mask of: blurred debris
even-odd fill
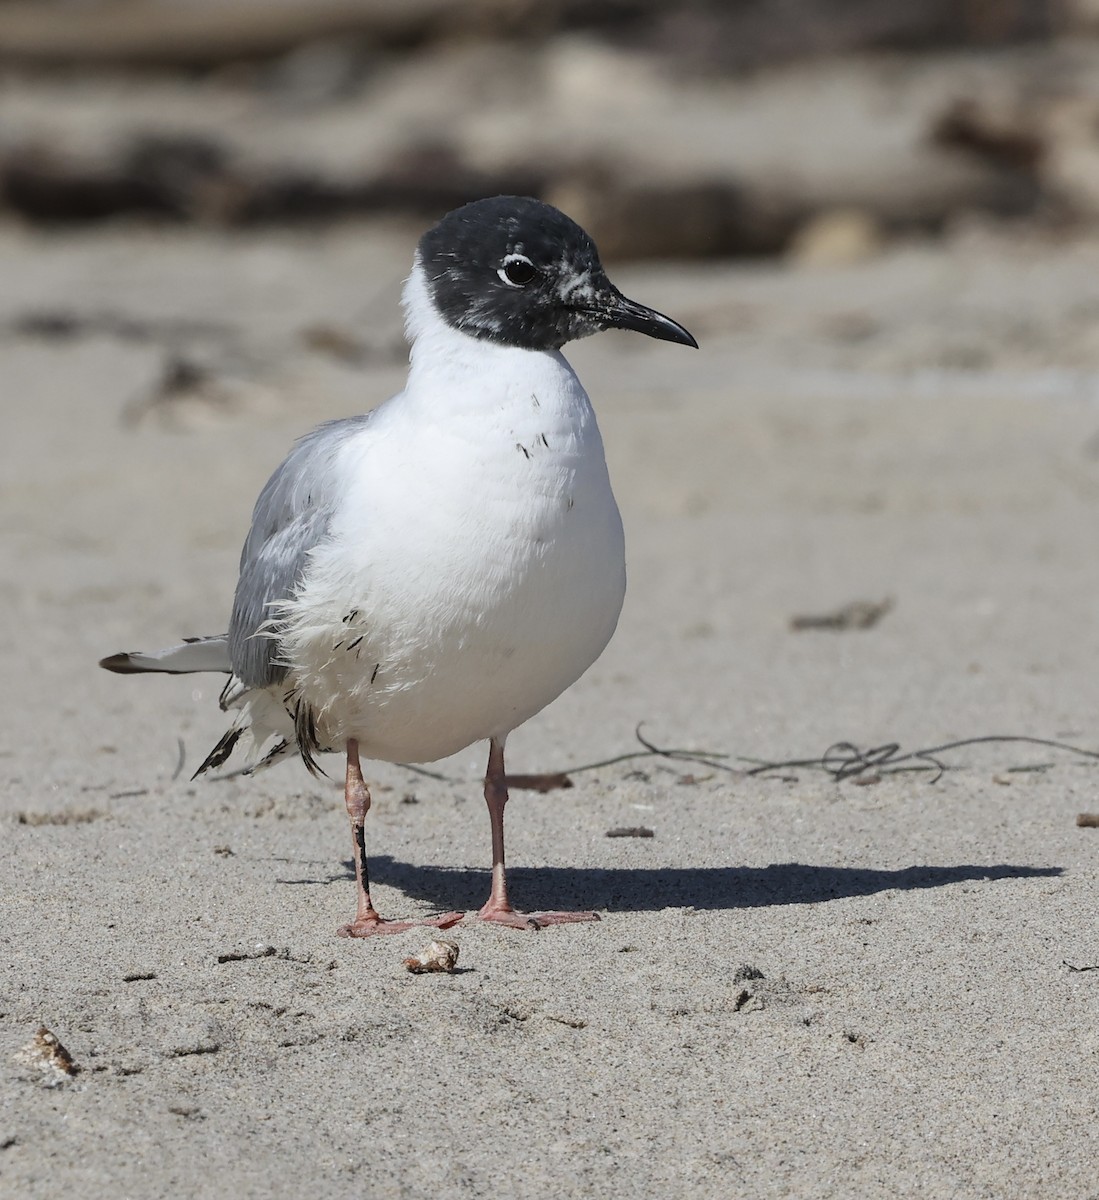
[[[1042,183],[1054,198],[1063,204],[1071,216],[1091,222],[1099,220],[1099,87],[1090,94],[1079,94],[1066,97],[1050,108],[1046,128],[1048,141],[1043,162]]]
[[[500,164],[490,173],[474,166],[449,146],[435,140],[413,143],[351,178],[329,177],[284,166],[265,172],[238,176],[237,205],[222,218],[229,223],[246,224],[328,220],[341,217],[401,213],[432,219],[453,208],[486,195],[539,193],[544,186],[540,172],[521,165]]]
[[[337,0],[301,0],[272,4],[257,0],[196,0],[187,4],[101,0],[74,5],[56,0],[10,0],[0,5],[0,62],[45,66],[105,64],[148,67],[206,67],[281,54],[308,42],[337,37],[367,37],[374,46],[402,49],[455,26],[454,6],[446,0]],[[492,5],[480,4],[474,7],[491,10]]]
[[[693,69],[740,70],[806,57],[882,47],[926,49],[937,46],[992,46],[1045,37],[1096,21],[1092,0],[965,0],[953,5],[931,0],[802,0],[780,5],[725,3],[720,0],[618,0],[593,5],[582,0],[475,0],[459,5],[440,0],[284,0],[276,4],[255,0],[192,0],[188,4],[102,0],[74,4],[51,0],[9,0],[0,6],[0,61],[41,66],[104,64],[149,67],[207,67],[284,54],[305,43],[339,38],[358,39],[375,48],[404,49],[458,36],[540,39],[572,29],[596,30],[601,36],[682,61]]]
[[[825,211],[811,218],[799,228],[790,245],[788,252],[790,260],[798,266],[810,268],[830,268],[857,264],[871,258],[881,250],[883,242],[882,231],[874,215],[861,209],[843,208]]]
[[[170,428],[190,430],[209,427],[240,415],[269,412],[277,407],[277,397],[272,390],[251,380],[228,374],[202,359],[182,354],[167,354],[160,376],[150,389],[126,404],[121,417],[123,425],[136,426],[153,417]]]
[[[1082,812],[1077,815],[1076,820],[1077,827],[1092,828],[1099,828],[1099,813]]]
[[[85,150],[68,152],[34,143],[21,144],[0,155],[0,201],[27,220],[54,223],[87,222],[130,216],[224,226],[331,220],[349,216],[399,212],[433,216],[485,194],[525,194],[541,190],[542,182],[537,172],[502,166],[490,175],[471,167],[446,146],[430,143],[412,145],[358,176],[328,176],[283,162],[247,166],[228,143],[187,136],[136,134],[119,138],[119,144],[94,157]]]
[[[643,839],[652,838],[655,836],[654,830],[648,827],[640,826],[633,827],[617,827],[606,830],[605,836],[609,838],[639,838]]]
[[[581,168],[574,173],[567,173],[547,191],[546,200],[567,212],[592,235],[605,259],[640,258],[692,258],[720,255],[752,256],[779,253],[798,224],[799,212],[790,197],[757,195],[731,181],[718,179],[659,179],[610,174],[605,168]]]
[[[211,137],[136,134],[124,138],[111,154],[99,157],[63,151],[36,140],[17,145],[0,158],[0,194],[8,206],[24,216],[41,221],[95,221],[124,214],[166,219],[212,222],[226,221],[243,202],[239,193],[244,184],[231,174],[228,149]]]
[[[172,344],[195,339],[232,339],[239,332],[222,323],[193,319],[154,320],[134,317],[120,312],[104,310],[82,312],[60,308],[45,308],[27,311],[15,317],[9,327],[14,335],[48,341],[66,341],[86,337],[103,336],[116,338],[123,342]]]
[[[238,65],[202,79],[97,73],[78,78],[26,73],[12,80],[0,144],[0,203],[30,222],[85,222],[123,217],[234,227],[400,214],[428,220],[478,195],[532,193],[557,203],[591,230],[607,259],[775,254],[791,247],[795,261],[837,263],[865,257],[896,232],[937,230],[962,210],[1021,216],[1039,211],[1047,188],[1099,196],[1087,99],[1099,74],[1099,47],[1083,41],[967,60],[954,56],[805,61],[799,68],[738,78],[689,71],[670,40],[658,54],[637,31],[668,18],[659,5],[618,2],[586,17],[571,3],[551,4],[523,36],[514,34],[502,0],[485,1],[440,17],[442,5],[411,6],[427,24],[397,52],[380,55],[376,43],[332,32],[287,45],[261,70]],[[866,12],[856,0],[800,0],[812,12]],[[699,1],[675,20],[724,20],[723,6]],[[457,30],[465,21],[465,37],[427,36],[426,28]],[[27,6],[0,3],[0,36],[10,14]],[[236,0],[224,10],[240,14],[258,0]],[[114,11],[111,5],[85,5],[69,14]]]
[[[966,151],[997,165],[1031,174],[1037,170],[1043,157],[1044,139],[1035,119],[1033,107],[1021,107],[1012,99],[1000,97],[997,102],[979,101],[973,98],[961,99],[951,104],[934,125],[931,132],[933,140],[940,145]]]
[[[963,0],[796,0],[780,6],[700,0],[613,0],[594,6],[575,0],[407,0],[191,0],[187,5],[141,0],[8,0],[0,5],[0,61],[10,68],[0,149],[0,205],[32,223],[89,222],[125,217],[225,227],[324,222],[397,213],[425,221],[478,196],[532,193],[561,206],[592,232],[607,259],[789,255],[796,264],[832,266],[861,261],[896,234],[938,232],[964,213],[1099,221],[1099,44],[1080,31],[1099,31],[1099,0]],[[967,55],[927,52],[950,46],[983,47]]]
[[[928,50],[939,46],[997,46],[1048,37],[1070,26],[1070,14],[1053,0],[965,0],[954,4],[925,0],[796,0],[781,5],[725,3],[720,0],[686,3],[650,5],[653,18],[635,33],[646,44],[698,67],[724,71],[757,69],[765,65],[871,49]]]
[[[894,606],[894,602],[890,597],[879,601],[870,601],[858,600],[850,602],[831,612],[820,614],[796,615],[790,618],[789,625],[793,631],[814,630],[845,631],[852,630],[861,630],[873,628]]]
[[[300,331],[301,342],[310,350],[350,366],[359,367],[371,363],[383,362],[396,364],[406,360],[408,355],[408,345],[400,332],[370,336],[374,331],[364,328],[362,337],[339,323],[321,322],[306,327]]]
[[[13,815],[16,824],[32,827],[81,825],[107,818],[109,814],[93,808],[83,810],[67,809],[49,812],[18,810]]]
[[[351,97],[362,83],[367,70],[367,56],[363,44],[357,40],[332,38],[308,41],[294,48],[270,66],[262,79],[262,84],[272,95],[279,106],[288,109],[302,109],[324,105]]]
[[[572,788],[574,785],[569,775],[564,772],[555,772],[551,773],[527,774],[507,774],[507,785],[510,789],[535,791],[541,793]]]
[[[865,342],[879,334],[882,329],[882,322],[877,316],[865,311],[838,310],[824,314],[817,324],[822,335],[837,343],[854,345]]]
[[[1025,209],[1025,195],[1030,195],[1030,208],[1040,204],[1059,220],[1094,221],[1099,219],[1099,74],[1096,70],[1096,44],[1081,43],[1048,64],[1048,71],[1024,70],[978,85],[949,105],[932,124],[931,135],[935,144],[1000,170],[1006,179],[1014,178],[1016,191]]]
[[[323,323],[309,326],[301,331],[302,342],[309,349],[352,365],[362,365],[369,358],[369,351],[365,344],[344,327],[329,323]]]

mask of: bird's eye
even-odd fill
[[[505,259],[497,273],[501,280],[510,286],[521,287],[532,281],[537,274],[537,270],[528,258],[520,254],[510,254]]]

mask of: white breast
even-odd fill
[[[625,592],[623,532],[607,474],[602,442],[588,397],[562,355],[503,348],[456,333],[436,320],[423,320],[416,336],[408,387],[343,447],[339,462],[345,495],[328,539],[312,556],[303,588],[290,614],[284,646],[292,686],[316,712],[320,744],[337,749],[354,736],[367,756],[393,761],[428,761],[451,754],[477,740],[504,735],[552,701],[594,662],[613,634]]]

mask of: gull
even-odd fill
[[[383,920],[371,901],[364,827],[371,800],[361,760],[425,764],[484,741],[489,747],[484,789],[491,825],[492,883],[479,919],[519,929],[599,919],[595,912],[518,912],[508,900],[503,818],[508,795],[504,753],[507,736],[572,685],[602,653],[616,628],[626,587],[623,529],[591,400],[560,350],[567,342],[613,328],[698,348],[683,325],[622,295],[608,279],[590,235],[560,211],[535,199],[503,196],[475,201],[448,214],[421,238],[403,294],[410,363],[404,390],[364,415],[327,422],[300,439],[260,493],[244,545],[228,634],[192,639],[162,651],[111,654],[99,665],[118,673],[227,673],[220,706],[236,718],[195,774],[223,765],[243,737],[251,752],[249,771],[296,753],[314,774],[321,751],[346,755],[345,798],[354,847],[357,911],[340,935],[364,937],[425,925],[448,928],[466,915],[457,911],[416,920]]]

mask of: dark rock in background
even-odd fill
[[[372,47],[405,50],[443,39],[468,36],[491,36],[536,41],[567,30],[586,30],[619,42],[723,69],[736,69],[861,49],[999,45],[1049,36],[1074,26],[1074,8],[1048,0],[765,0],[595,0],[470,0],[458,6],[446,0],[215,0],[185,5],[107,1],[76,6],[54,0],[16,0],[0,5],[0,61],[40,66],[104,64],[153,67],[205,67],[281,54],[317,39],[352,38]]]

